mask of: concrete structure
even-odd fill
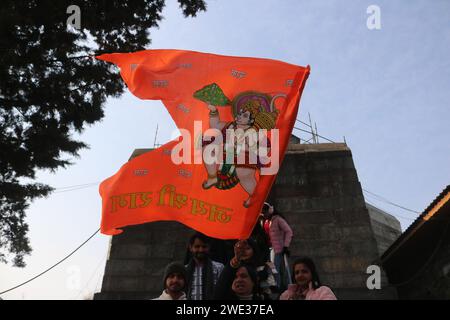
[[[323,282],[332,287],[339,299],[396,299],[396,290],[388,285],[386,276],[382,273],[382,290],[367,290],[366,281],[369,275],[366,274],[367,266],[378,263],[382,251],[389,246],[400,232],[400,224],[396,219],[374,208],[366,207],[361,188],[353,162],[350,149],[344,144],[298,144],[298,138],[293,137],[282,166],[270,194],[269,199],[288,220],[294,231],[294,238],[291,246],[292,260],[301,255],[311,256],[316,262]],[[101,293],[95,294],[95,299],[143,299],[157,297],[162,291],[162,276],[164,268],[168,263],[175,260],[182,261],[185,255],[187,240],[194,231],[176,222],[156,222],[125,228],[123,234],[112,237],[109,257],[106,266]],[[137,150],[138,154],[149,150]]]
[[[312,257],[317,264],[323,282],[330,285],[340,299],[396,299],[395,288],[390,287],[383,272],[381,279],[382,290],[368,290],[366,284],[368,276],[366,267],[379,263],[380,248],[389,245],[388,238],[382,235],[395,230],[400,234],[400,224],[392,217],[385,216],[383,224],[378,222],[384,218],[379,210],[372,218],[366,206],[350,150],[345,144],[291,144],[271,192],[269,198],[284,215],[294,229],[295,237],[291,246],[292,260],[303,254]],[[384,229],[391,222],[388,229]]]
[[[366,207],[368,210],[371,222],[372,229],[377,243],[378,248],[378,252],[380,256],[398,239],[401,234],[401,226],[399,221],[393,216],[366,202]]]

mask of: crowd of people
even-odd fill
[[[156,300],[329,300],[336,300],[336,296],[329,287],[322,285],[315,265],[312,259],[308,257],[303,257],[296,259],[290,268],[288,261],[290,254],[289,248],[293,235],[293,231],[284,217],[275,210],[269,203],[265,203],[260,218],[249,239],[231,242],[214,239],[200,233],[196,233],[190,238],[184,263],[173,262],[166,267],[163,279],[163,292]]]

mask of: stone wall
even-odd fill
[[[328,144],[312,145],[303,144],[290,146],[269,198],[286,218],[294,230],[294,238],[291,247],[292,256],[291,261],[302,255],[310,256],[316,263],[323,282],[331,286],[340,299],[396,299],[396,290],[388,285],[387,277],[382,273],[382,290],[368,290],[366,284],[368,276],[366,270],[369,265],[378,264],[380,253],[371,218],[366,206],[350,150],[343,144]],[[382,229],[387,225],[380,225],[375,226]],[[400,225],[394,224],[394,229]]]
[[[350,150],[343,144],[323,144],[309,145],[291,144],[270,194],[269,199],[286,218],[294,230],[294,237],[290,248],[292,253],[291,261],[300,255],[307,255],[313,258],[316,263],[323,282],[332,287],[339,299],[389,299],[396,298],[396,290],[388,285],[384,272],[382,276],[382,290],[368,290],[366,286],[366,270],[369,265],[379,262],[380,250],[375,235],[386,226],[381,224],[374,227],[371,223],[371,218],[365,204]],[[194,231],[176,222],[155,222],[147,224],[125,228],[124,234],[112,237],[110,253],[106,266],[101,293],[96,294],[95,299],[145,299],[157,297],[162,292],[162,279],[164,267],[170,262],[175,260],[182,261],[185,255],[187,240]]]
[[[372,228],[377,242],[379,255],[381,256],[395,241],[402,233],[401,228],[400,222],[396,218],[377,208],[372,205],[365,203],[368,210],[371,221]]]
[[[165,266],[172,261],[178,261],[182,262],[185,256],[187,240],[194,231],[177,222],[160,221],[136,226],[127,227],[122,234],[112,237],[109,255],[106,265],[101,292],[95,295],[94,299],[150,299],[159,296],[163,289],[162,279]]]

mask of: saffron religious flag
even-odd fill
[[[117,173],[102,182],[99,189],[102,200],[102,213],[101,232],[110,235],[121,233],[121,227],[162,220],[174,220],[212,237],[223,239],[241,239],[248,238],[257,220],[264,202],[274,181],[286,149],[296,118],[301,94],[309,73],[309,68],[268,59],[227,56],[180,50],[146,50],[141,52],[104,54],[97,58],[117,65],[130,91],[140,99],[161,100],[167,109],[181,133],[180,137],[125,163]]]

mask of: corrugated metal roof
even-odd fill
[[[445,203],[449,201],[450,191],[450,185],[447,185],[445,189],[433,200],[430,204],[420,215],[402,234],[386,251],[381,258],[382,261],[386,260],[390,255],[402,245],[404,241],[417,231],[422,225],[426,223],[429,218],[428,215],[433,212],[435,208],[442,200],[446,199]],[[441,206],[444,204],[442,202]]]

